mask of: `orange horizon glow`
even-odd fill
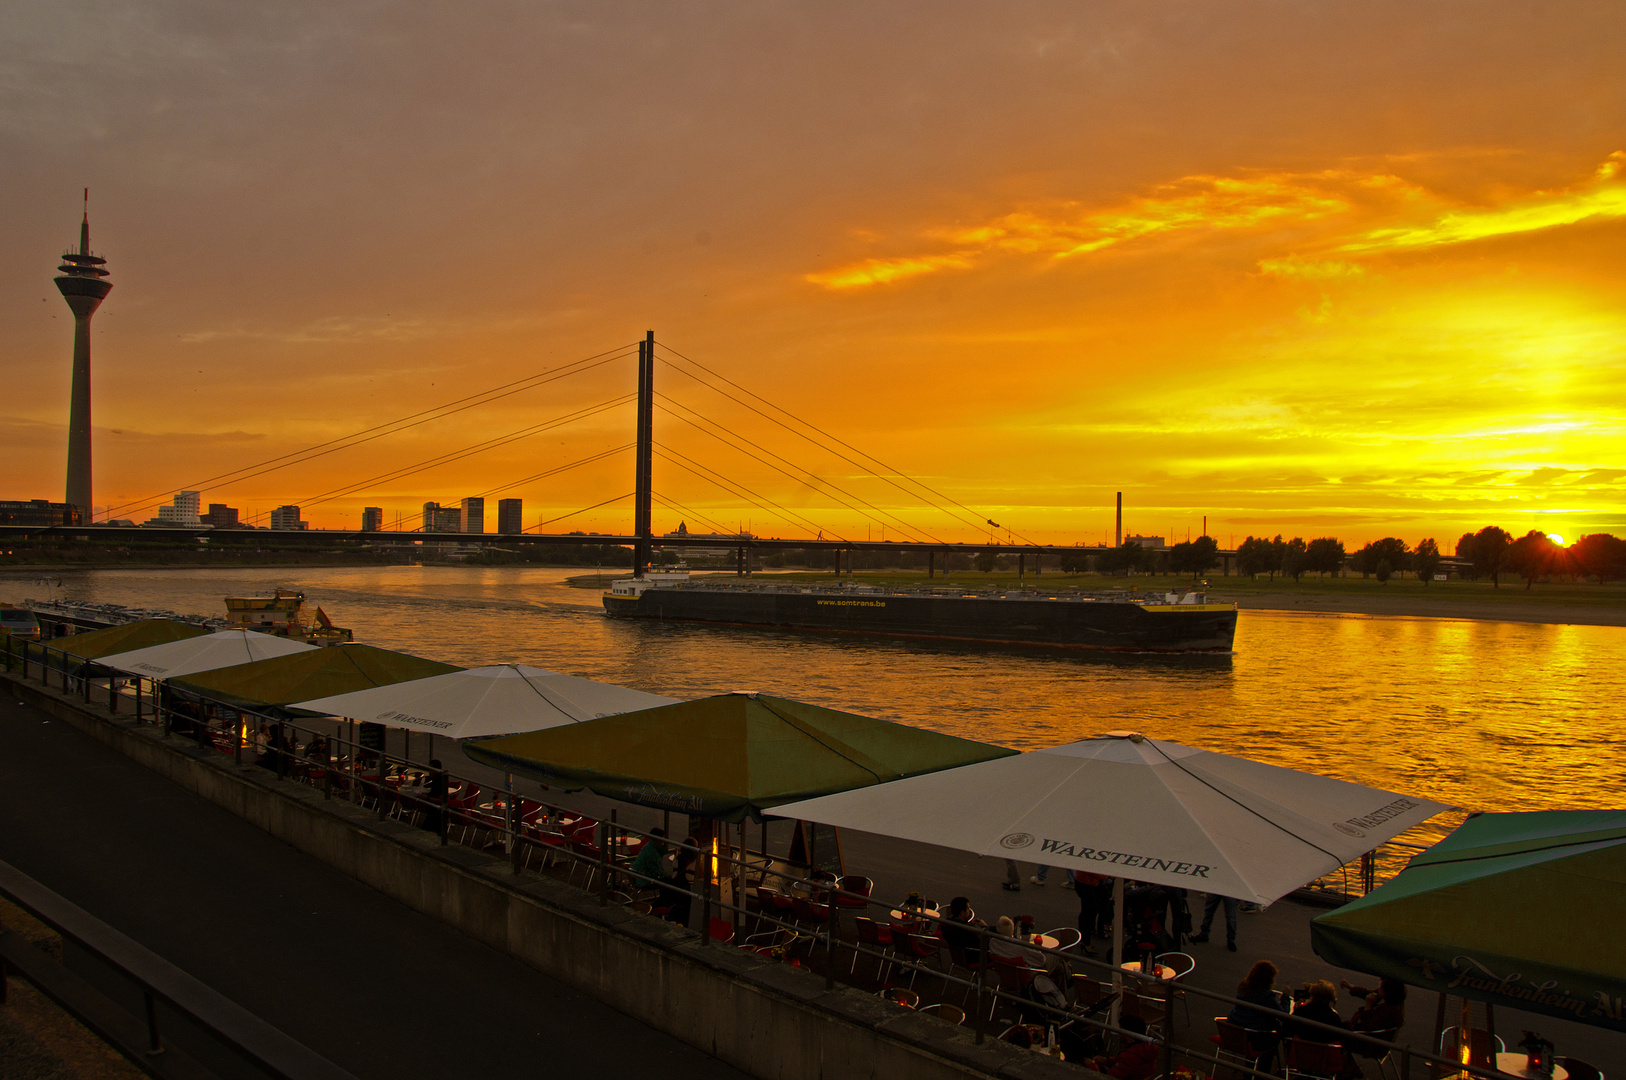
[[[1337,4],[1280,18],[1245,11],[1165,20],[1134,6],[1082,12],[1041,1],[1018,17],[922,8],[919,18],[771,9],[731,24],[663,12],[630,26],[585,9],[520,15],[502,30],[423,11],[376,39],[364,10],[333,6],[303,35],[245,12],[199,30],[138,4],[132,39],[73,9],[28,11],[6,28],[23,88],[79,79],[78,99],[28,92],[0,122],[10,159],[34,164],[0,183],[18,214],[0,262],[1,498],[61,498],[71,320],[50,282],[58,251],[77,235],[79,188],[92,186],[91,236],[115,287],[94,321],[96,502],[105,516],[146,520],[169,490],[194,489],[263,523],[274,506],[296,503],[315,526],[355,528],[366,505],[415,528],[424,503],[470,496],[522,498],[529,529],[631,531],[633,341],[652,327],[663,350],[656,377],[655,529],[954,542],[1102,543],[1122,490],[1126,533],[1238,542],[1246,536],[1435,539],[1443,551],[1485,525],[1571,537],[1626,528],[1626,76],[1611,51],[1626,14],[1601,11],[1546,17],[1492,1],[1471,19],[1389,5],[1351,25]],[[250,479],[209,480],[591,356],[583,372]],[[1446,38],[1474,43],[1448,62],[1411,44]]]

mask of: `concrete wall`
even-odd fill
[[[546,877],[514,874],[504,861],[453,844],[442,848],[431,834],[366,812],[254,766],[235,766],[230,758],[114,717],[34,683],[0,675],[13,693],[258,827],[414,908],[758,1077],[793,1080],[873,1077],[898,1080],[981,1077],[1079,1078],[1097,1075],[991,1040],[977,1047],[972,1031],[919,1015],[846,986],[826,990],[823,977],[728,946],[700,947],[694,933],[618,906],[601,906],[595,897]]]

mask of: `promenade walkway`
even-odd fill
[[[149,771],[119,753],[7,695],[0,696],[0,857],[359,1077],[557,1076],[735,1078],[745,1074],[372,890]]]

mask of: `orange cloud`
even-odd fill
[[[952,251],[866,259],[837,269],[806,274],[804,280],[831,289],[849,289],[887,283],[947,270],[967,270],[998,256],[1042,256],[1058,260],[1093,253],[1154,235],[1184,231],[1221,235],[1291,227],[1371,210],[1392,217],[1415,216],[1419,207],[1439,207],[1440,197],[1394,174],[1329,168],[1309,173],[1266,173],[1234,177],[1195,175],[1172,181],[1116,207],[1087,210],[1074,201],[1047,209],[1021,208],[976,225],[929,227],[919,235],[953,247]],[[1626,217],[1626,152],[1616,151],[1583,183],[1558,191],[1539,191],[1501,206],[1448,210],[1421,224],[1391,224],[1355,232],[1347,225],[1330,241],[1334,252],[1351,257],[1455,244],[1566,226],[1593,219]],[[1321,281],[1361,277],[1364,268],[1349,259],[1319,259],[1292,254],[1260,260],[1259,269],[1269,275]]]
[[[1626,183],[1620,183],[1620,173],[1626,162],[1626,152],[1615,150],[1586,183],[1558,192],[1538,192],[1528,198],[1499,207],[1445,213],[1428,225],[1376,229],[1338,248],[1339,252],[1368,253],[1400,249],[1432,247],[1569,226],[1589,219],[1626,217]]]
[[[1234,177],[1197,175],[1180,178],[1115,208],[1087,209],[1072,201],[1050,209],[1018,209],[977,225],[929,227],[922,237],[955,246],[953,252],[867,259],[841,268],[804,275],[812,283],[834,289],[861,287],[951,269],[966,269],[997,255],[1039,255],[1060,259],[1088,254],[1157,234],[1185,231],[1229,233],[1306,223],[1350,211],[1356,204],[1355,192],[1362,188],[1393,195],[1411,190],[1411,185],[1395,176],[1330,169],[1312,173],[1281,173]]]

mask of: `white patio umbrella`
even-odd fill
[[[1126,878],[1268,903],[1448,808],[1434,801],[1122,732],[781,806],[774,814],[994,856],[1013,857],[1115,877],[1114,955],[1122,963],[1123,882]]]
[[[134,675],[158,679],[167,679],[309,650],[317,647],[306,643],[239,628],[166,643],[99,658],[94,663]]]
[[[425,731],[456,739],[527,732],[675,703],[674,699],[524,665],[504,664],[476,668],[295,703],[288,707],[335,716],[342,716],[410,730]]]

